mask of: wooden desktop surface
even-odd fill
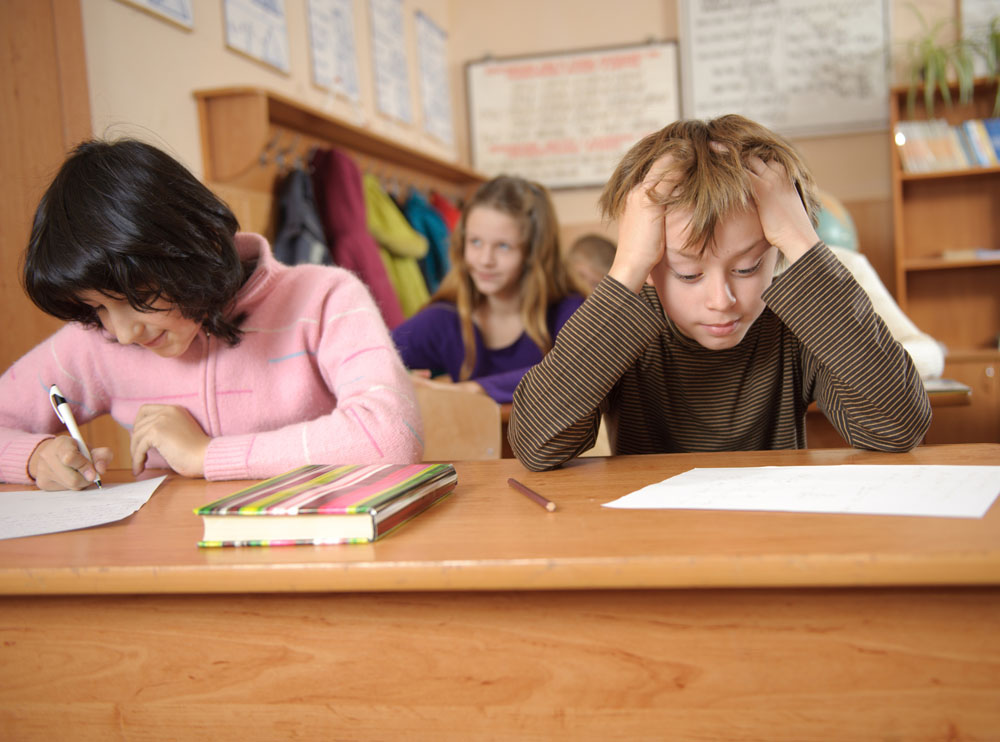
[[[582,460],[558,471],[534,475],[508,460],[458,463],[459,486],[444,502],[373,545],[198,550],[200,520],[191,509],[241,486],[171,477],[139,512],[120,523],[79,531],[0,542],[0,739],[251,739],[563,740],[666,739],[741,740],[998,739],[1000,721],[1000,506],[978,519],[696,511],[619,511],[600,504],[694,466],[878,464],[1000,464],[1000,444],[928,446],[903,455],[837,450],[658,456]],[[510,475],[545,494],[560,507],[550,514],[505,484]]]
[[[246,483],[193,481],[172,474],[139,512],[120,522],[85,530],[0,541],[0,594],[47,594],[568,589],[621,588],[848,586],[1000,583],[1000,508],[993,508],[982,520],[871,516],[746,512],[614,510],[601,507],[603,503],[696,466],[826,465],[835,464],[948,464],[1000,462],[1000,445],[922,446],[907,454],[883,454],[852,449],[645,456],[580,459],[552,472],[529,473],[514,459],[456,463],[459,483],[455,492],[428,512],[375,544],[305,547],[198,549],[202,521],[193,508],[240,489]],[[555,501],[560,509],[550,514],[505,484],[511,476]],[[131,477],[128,472],[111,472],[108,482]]]

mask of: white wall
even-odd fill
[[[446,148],[415,126],[401,126],[376,113],[374,104],[367,0],[354,0],[362,100],[358,107],[315,86],[311,80],[305,0],[286,0],[291,56],[291,75],[284,75],[224,47],[222,0],[193,0],[196,30],[186,33],[119,0],[82,0],[94,134],[124,132],[160,142],[200,175],[202,167],[197,117],[192,89],[242,85],[262,86],[351,122],[371,126],[374,131],[445,159],[468,163],[464,63],[490,54],[498,57],[627,44],[677,38],[677,0],[405,0],[414,114],[419,117],[412,13],[420,8],[449,34],[450,69],[454,95],[455,147]],[[889,140],[884,132],[796,140],[822,187],[847,201],[890,199]],[[600,220],[596,210],[598,189],[557,191],[554,199],[563,224],[593,225]],[[903,40],[917,33],[919,25],[906,0],[891,0],[895,57],[902,51]],[[916,0],[929,22],[956,15],[955,0]]]

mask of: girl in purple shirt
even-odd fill
[[[558,224],[552,202],[543,186],[521,178],[500,176],[480,186],[466,206],[452,236],[450,255],[452,267],[428,306],[392,331],[393,338],[408,369],[427,370],[433,375],[448,373],[451,382],[414,377],[418,384],[455,386],[486,394],[498,402],[508,403],[521,377],[547,353],[561,327],[584,299],[571,291],[571,283],[559,250]]]

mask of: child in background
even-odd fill
[[[525,376],[515,394],[508,434],[514,453],[528,469],[541,470],[557,466],[592,446],[603,414],[607,419],[613,454],[805,448],[805,414],[814,399],[851,447],[904,452],[920,442],[931,421],[928,399],[914,364],[872,308],[867,295],[816,234],[814,183],[793,147],[765,128],[732,114],[710,121],[678,121],[643,139],[627,153],[600,197],[605,215],[619,219],[619,241],[613,268],[564,328],[548,356]],[[790,265],[778,276],[773,275],[780,256]]]
[[[81,423],[107,412],[131,432],[133,471],[168,466],[184,476],[212,479],[261,479],[307,463],[409,463],[421,459],[420,424],[412,384],[392,345],[387,329],[366,288],[346,269],[313,265],[289,267],[276,262],[263,236],[237,232],[238,222],[227,206],[175,160],[154,147],[134,140],[84,142],[69,156],[39,203],[25,256],[23,278],[27,294],[42,310],[69,323],[19,360],[0,377],[0,480],[51,489],[84,488],[108,467],[110,449],[95,447],[91,465],[64,431],[48,402],[47,386],[57,383]]]
[[[567,255],[566,261],[570,274],[578,288],[585,296],[590,294],[597,285],[609,271],[613,263],[615,255],[615,244],[604,236],[597,234],[587,234],[574,241]]]
[[[571,292],[571,283],[560,254],[557,219],[547,192],[541,185],[516,177],[500,176],[480,186],[465,208],[452,237],[450,253],[451,268],[428,306],[393,330],[392,336],[408,369],[447,372],[454,383],[445,383],[447,387],[484,393],[500,403],[510,402],[515,388],[527,369],[539,362],[570,315],[580,306],[583,297]],[[442,384],[416,376],[417,383]]]

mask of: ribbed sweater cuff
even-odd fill
[[[654,336],[660,333],[665,325],[665,319],[662,314],[657,312],[644,300],[642,292],[646,290],[646,285],[636,294],[611,276],[606,276],[594,289],[595,300],[606,310],[609,317],[616,323],[628,326],[637,325],[642,328],[640,332]]]
[[[255,435],[254,434],[228,436],[212,439],[206,451],[204,466],[204,477],[208,480],[222,480],[245,479],[250,478],[249,467],[249,459]]]
[[[28,462],[33,451],[41,442],[54,436],[46,434],[19,435],[16,440],[10,442],[0,453],[0,480],[7,483],[16,484],[34,484],[28,473]]]
[[[833,275],[849,273],[823,241],[819,241],[779,276],[771,284],[763,293],[762,297],[767,305],[776,311],[788,305],[794,305],[801,293],[803,286],[810,287],[818,276],[828,277]]]

